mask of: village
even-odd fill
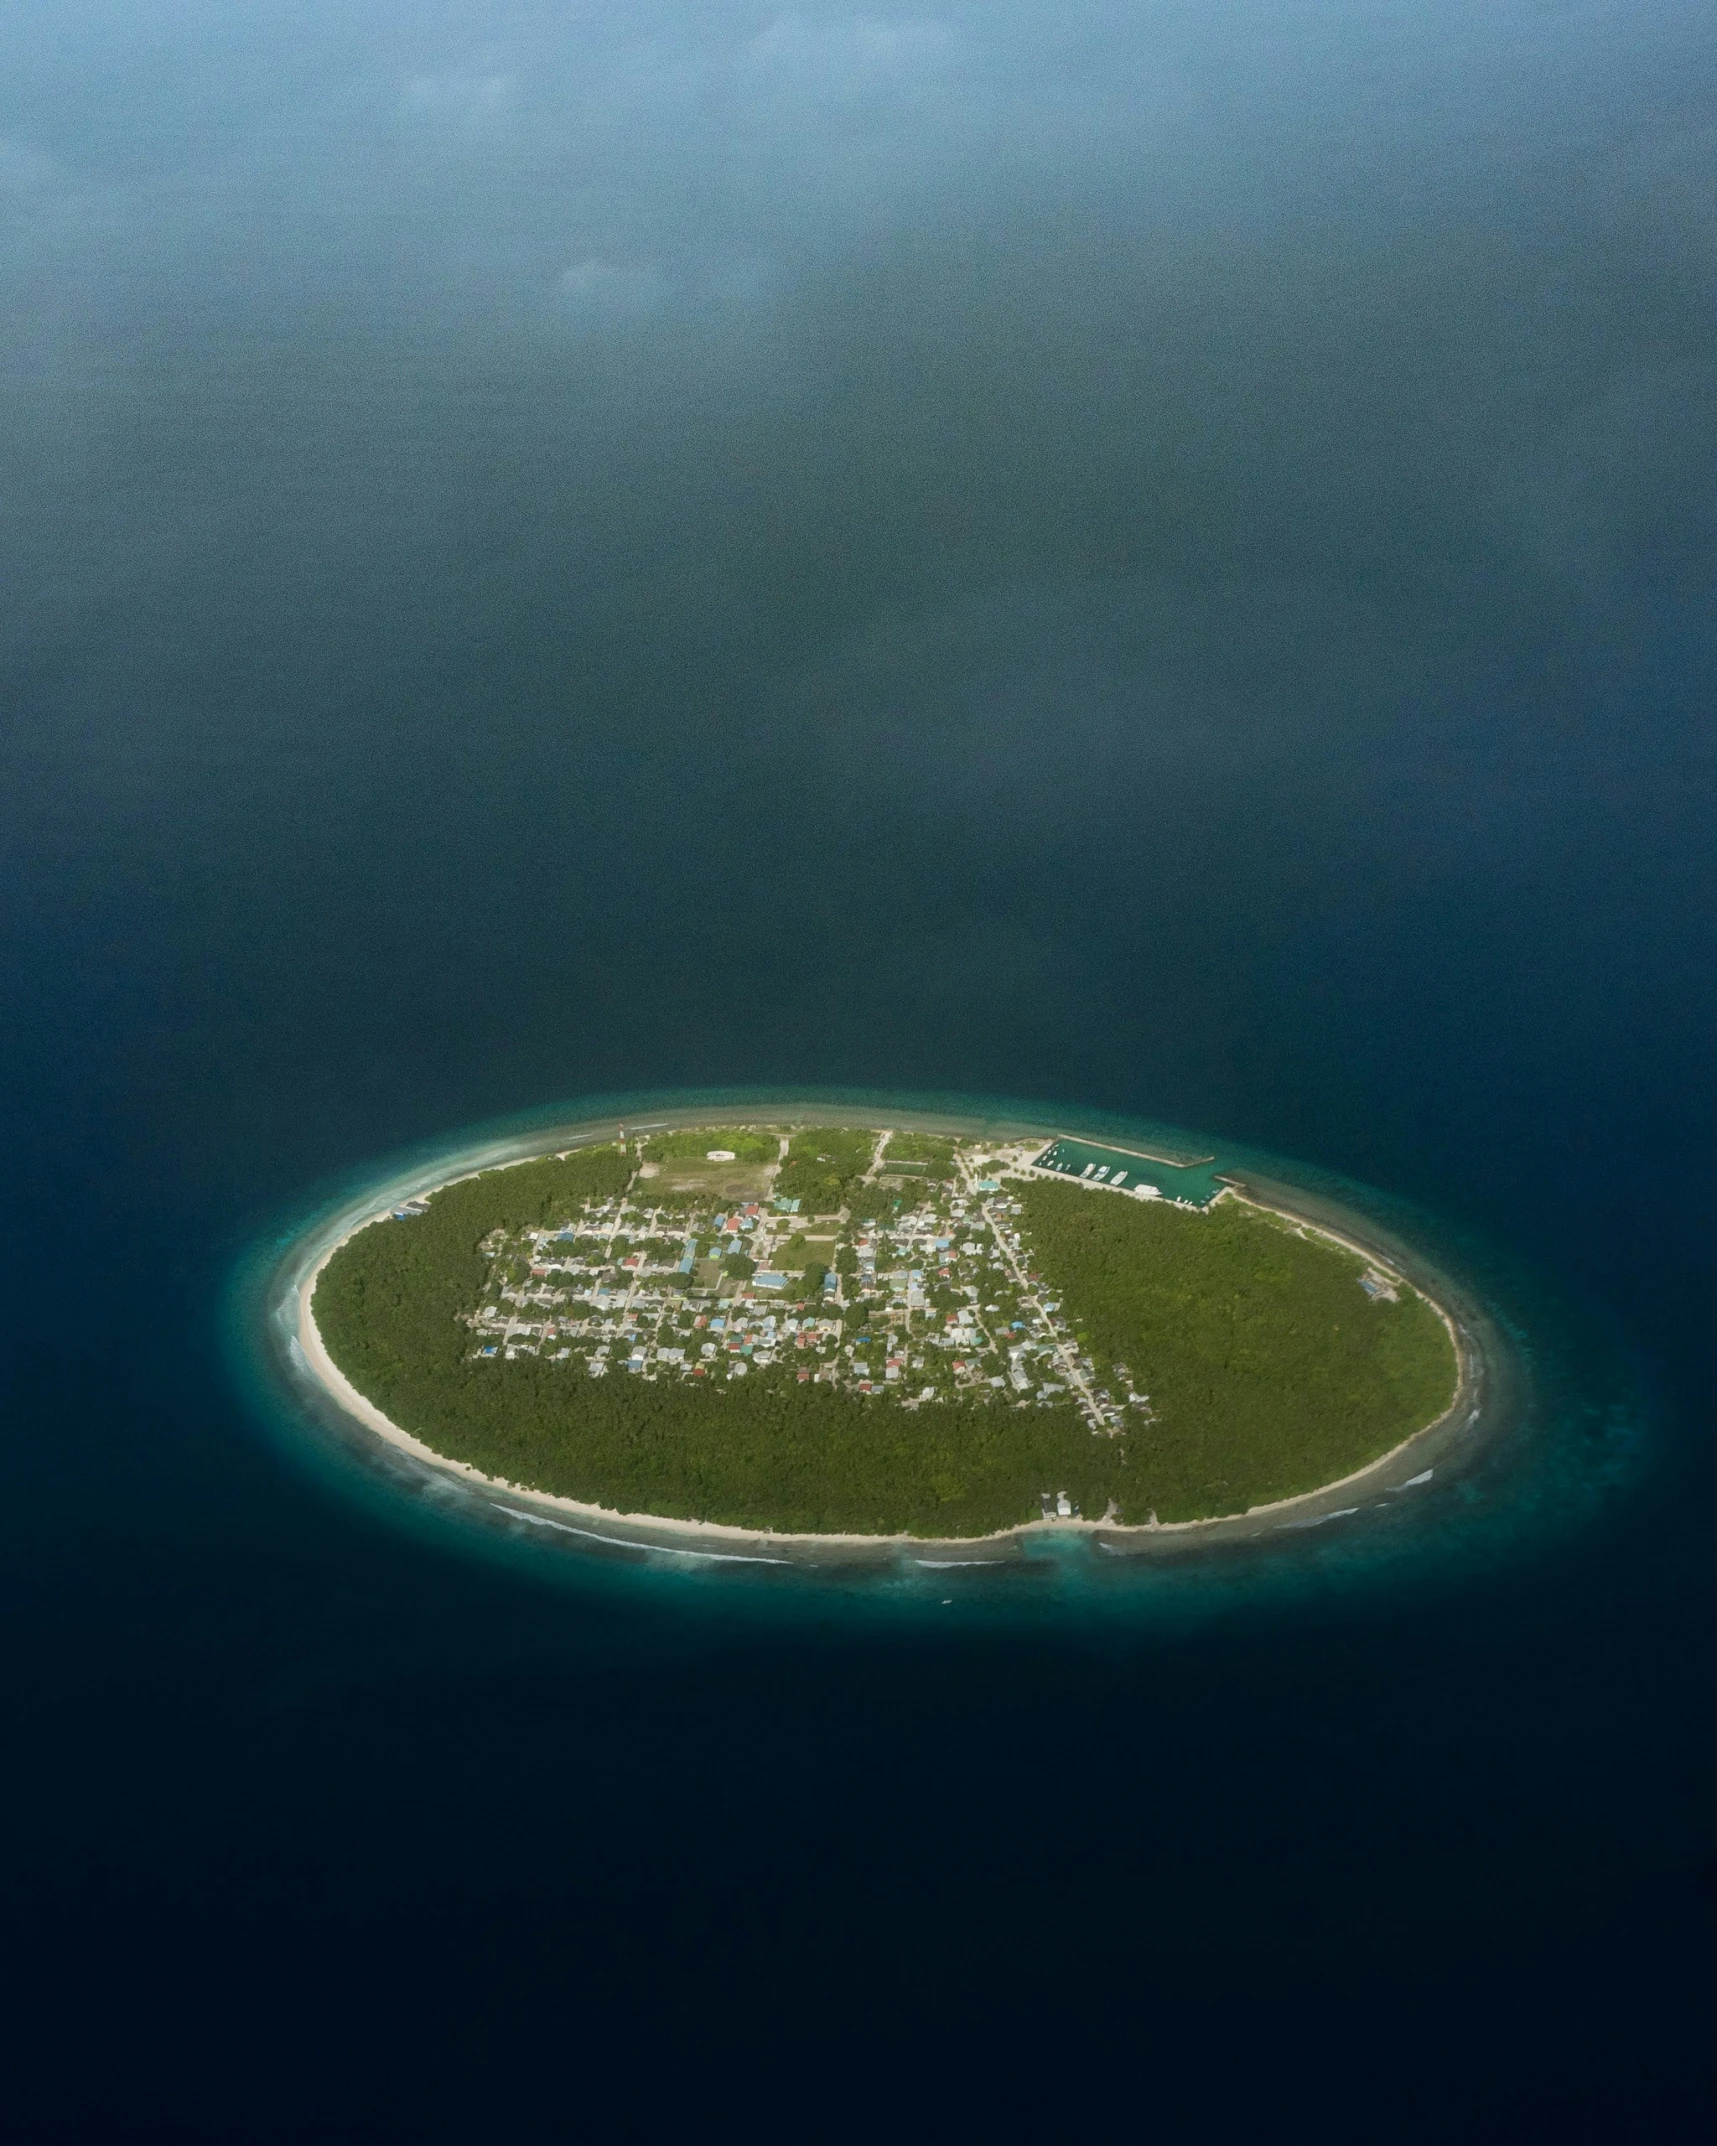
[[[836,1212],[808,1216],[803,1200],[770,1191],[780,1163],[759,1169],[756,1198],[720,1201],[662,1184],[660,1167],[645,1161],[623,1197],[589,1201],[560,1227],[487,1238],[488,1287],[469,1317],[476,1362],[534,1356],[578,1376],[690,1382],[758,1379],[786,1385],[827,1386],[912,1409],[934,1402],[1078,1409],[1094,1432],[1113,1434],[1150,1407],[1119,1365],[1102,1387],[1059,1304],[1040,1284],[1011,1187],[1040,1165],[1041,1142],[1006,1148],[916,1137],[897,1145],[877,1134],[868,1167]],[[714,1144],[706,1153],[712,1174],[735,1162],[734,1151]]]

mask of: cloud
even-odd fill
[[[558,290],[572,305],[590,314],[609,317],[638,315],[655,310],[666,296],[666,282],[655,264],[614,261],[594,255],[580,259],[563,270],[558,280]]]
[[[819,20],[796,13],[783,14],[742,48],[736,68],[740,76],[820,103],[916,87],[930,77],[946,75],[958,61],[961,41],[947,24],[930,20],[890,21],[864,17]]]
[[[1033,574],[1045,548],[1124,576],[1138,553],[1252,558],[1389,520],[1377,503],[1412,496],[1433,552],[1481,508],[1544,561],[1596,562],[1631,488],[1642,530],[1708,385],[1709,175],[1717,152],[1692,62],[1671,64],[1677,6],[1665,3],[1652,67],[1617,71],[1601,13],[1556,26],[1557,88],[1525,104],[1538,16],[1498,0],[1496,35],[1448,1],[1285,29],[1277,0],[987,0],[903,10],[630,0],[573,11],[561,0],[303,3],[233,18],[209,0],[131,0],[135,34],[120,50],[9,56],[8,146],[0,147],[0,276],[28,296],[0,324],[0,356],[21,394],[5,451],[13,492],[63,512],[70,438],[99,466],[137,457],[136,499],[153,501],[164,408],[266,429],[283,380],[325,363],[337,384],[298,418],[312,447],[373,396],[388,422],[351,419],[356,435],[383,440],[413,367],[467,412],[526,377],[565,393],[564,438],[657,442],[658,468],[733,469],[747,499],[721,526],[751,544],[790,508],[799,560],[828,555],[843,625],[911,554],[984,579]],[[1593,138],[1641,145],[1596,208],[1566,182],[1567,85],[1578,77]],[[1343,128],[1375,79],[1387,121],[1356,147]],[[1613,300],[1649,227],[1655,289]],[[1442,136],[1454,62],[1463,61],[1465,132]],[[1548,296],[1528,321],[1521,284],[1539,249]],[[709,424],[724,445],[681,456],[675,428]]]
[[[455,73],[417,75],[406,82],[401,98],[402,110],[410,118],[455,125],[472,131],[491,131],[506,119],[514,98],[514,79],[505,72]]]

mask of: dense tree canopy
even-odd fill
[[[1142,1202],[1036,1179],[1022,1189],[1025,1225],[1046,1283],[1061,1293],[1102,1377],[1119,1362],[1151,1400],[1152,1421],[1131,1435],[1133,1466],[1163,1521],[1233,1511],[1311,1489],[1352,1472],[1437,1416],[1452,1398],[1457,1367],[1448,1331],[1426,1299],[1411,1291],[1373,1302],[1358,1285],[1364,1261],[1253,1207],[1229,1200],[1195,1215],[1166,1202]]]
[[[812,1128],[794,1134],[774,1187],[777,1196],[800,1199],[807,1214],[833,1213],[846,1203],[851,1189],[870,1167],[876,1145],[876,1135],[865,1128]]]

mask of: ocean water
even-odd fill
[[[605,10],[22,0],[0,85],[0,1111],[3,1115],[5,1889],[13,1978],[0,2109],[17,2138],[375,2139],[710,2124],[806,2130],[1156,2123],[1178,2134],[1683,2138],[1709,2128],[1717,1866],[1717,1563],[1713,1563],[1714,483],[1713,26],[1690,4],[1013,5],[888,13],[624,4]],[[1233,1553],[1116,1572],[1060,1550],[1020,1575],[821,1576],[637,1562],[447,1510],[293,1413],[257,1340],[271,1264],[312,1217],[458,1142],[685,1089],[1009,1098],[1099,1139],[1142,1129],[1362,1198],[1493,1309],[1531,1394],[1513,1429],[1420,1500]]]

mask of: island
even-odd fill
[[[1460,1333],[1446,1310],[1373,1245],[1271,1202],[1203,1157],[1066,1135],[998,1140],[892,1125],[785,1123],[638,1128],[459,1176],[358,1223],[320,1259],[301,1299],[306,1351],[352,1414],[454,1470],[588,1514],[807,1539],[972,1541],[1034,1528],[1183,1529],[1281,1507],[1362,1475],[1450,1416],[1467,1375]]]

